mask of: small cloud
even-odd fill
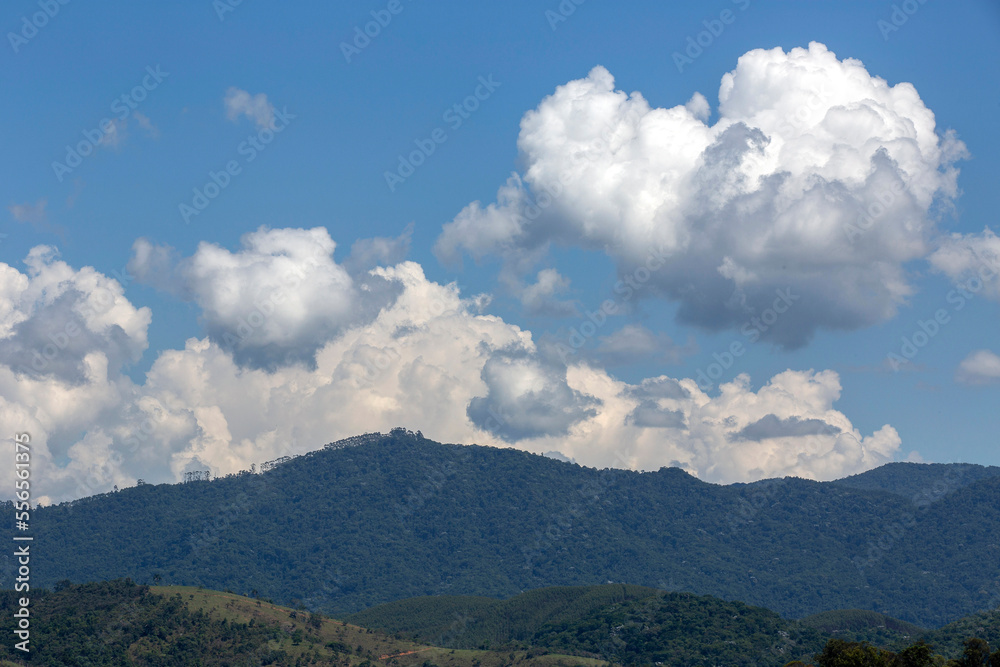
[[[16,222],[30,224],[35,231],[54,234],[65,240],[66,229],[59,225],[53,225],[48,222],[47,200],[43,198],[32,204],[28,203],[11,205],[7,208]]]
[[[28,203],[22,204],[15,204],[8,207],[9,212],[16,221],[22,223],[44,223],[47,219],[46,207],[47,205],[47,200],[43,198],[32,204]]]
[[[759,442],[763,440],[788,437],[799,437],[815,435],[827,435],[840,433],[842,429],[819,419],[804,419],[794,416],[783,419],[771,413],[746,426],[731,437],[736,440],[746,440]]]
[[[266,95],[262,93],[252,95],[246,91],[232,86],[227,90],[224,100],[228,119],[235,122],[241,115],[250,118],[260,129],[269,128],[273,121],[275,109],[269,102]]]
[[[591,355],[607,366],[619,366],[642,362],[666,363],[675,364],[698,351],[697,346],[691,337],[684,346],[679,345],[663,332],[655,333],[641,325],[631,324],[607,336],[599,337],[599,345]]]
[[[689,399],[691,395],[690,391],[680,384],[678,380],[665,376],[644,379],[639,385],[630,385],[622,395],[642,399]]]
[[[137,111],[132,114],[139,126],[147,133],[147,135],[152,138],[159,138],[159,130],[148,117]]]
[[[973,386],[978,386],[996,383],[1000,380],[1000,356],[989,350],[981,349],[973,352],[960,363],[955,375],[955,379],[957,383]]]
[[[570,285],[570,280],[562,275],[555,269],[542,269],[537,275],[537,282],[522,289],[520,295],[521,302],[528,314],[534,316],[557,317],[570,317],[575,315],[579,312],[574,302],[556,299],[556,295],[566,292]]]
[[[685,108],[696,118],[703,122],[707,122],[711,112],[710,106],[706,98],[700,92],[695,92],[691,99],[685,104]]]
[[[656,401],[646,400],[634,409],[625,419],[626,425],[649,428],[663,428],[686,429],[687,425],[684,413],[680,410],[676,410],[661,408]]]
[[[414,226],[411,222],[397,238],[379,237],[360,239],[353,243],[350,254],[344,261],[342,265],[351,275],[358,275],[378,266],[393,266],[404,260],[409,252]]]
[[[126,130],[127,126],[127,121],[115,119],[109,122],[107,130],[96,144],[99,146],[107,149],[118,150],[127,138]]]
[[[74,189],[72,193],[67,196],[66,204],[66,208],[70,209],[74,207],[77,199],[82,192],[84,185],[82,179],[74,179],[73,183]]]
[[[577,464],[576,460],[572,458],[566,456],[560,452],[556,451],[548,451],[543,454],[545,457],[556,460],[573,464]]]

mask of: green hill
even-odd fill
[[[969,638],[977,637],[1000,649],[1000,611],[969,616],[934,632],[875,612],[863,610],[841,610],[826,612],[795,621],[785,620],[770,610],[715,598],[616,584],[586,587],[553,587],[530,591],[505,600],[443,596],[424,597],[388,603],[345,617],[350,622],[420,642],[456,648],[489,648],[500,651],[536,648],[608,660],[619,665],[749,665],[782,667],[795,661],[810,662],[820,653],[871,652],[874,662],[829,662],[837,665],[906,667],[910,665],[946,665],[946,659],[959,659]],[[921,640],[931,646],[938,662],[901,661],[877,662],[889,652],[903,653]]]
[[[122,580],[65,587],[57,592],[33,591],[30,657],[14,649],[9,642],[0,643],[0,661],[19,665],[160,666],[273,665],[277,667],[304,665],[393,665],[397,666],[436,665],[440,667],[499,667],[516,663],[549,667],[599,667],[607,662],[535,649],[531,651],[454,650],[411,642],[368,629],[233,594],[188,587],[146,587]],[[0,591],[0,632],[9,637],[13,629],[14,591]]]
[[[649,587],[615,584],[584,587],[551,587],[529,591],[505,600],[476,597],[444,596],[427,596],[388,603],[344,617],[350,622],[358,625],[403,633],[421,641],[462,648],[518,644],[533,645],[539,628],[549,625],[572,622],[607,606],[659,595],[663,592]],[[457,620],[462,626],[461,634],[453,632]]]
[[[936,627],[991,606],[1000,572],[993,535],[1000,534],[1000,478],[986,476],[917,508],[902,494],[792,478],[726,486],[704,483],[675,468],[643,473],[614,469],[596,470],[511,449],[439,444],[400,429],[388,434],[361,437],[276,464],[264,474],[245,473],[207,482],[139,486],[34,511],[35,548],[46,557],[33,563],[32,580],[49,587],[59,580],[91,581],[130,577],[137,582],[197,585],[259,595],[329,613],[349,613],[394,600],[430,595],[505,597],[545,586],[575,586],[625,581],[646,586],[704,594],[772,609],[789,619],[836,609],[869,609],[926,627]],[[925,469],[908,465],[891,473],[896,476]],[[9,554],[1,562],[8,575],[16,565]],[[13,521],[11,503],[0,506],[6,520]]]
[[[800,622],[804,625],[818,630],[828,635],[835,636],[846,641],[857,642],[868,642],[883,647],[906,645],[919,638],[926,636],[928,631],[918,626],[873,611],[852,609],[823,612],[803,618]]]
[[[549,650],[606,659],[624,665],[660,663],[674,665],[783,665],[794,659],[807,659],[822,650],[828,635],[784,618],[768,610],[687,593],[671,593],[643,587],[610,584],[590,587],[554,587],[527,592],[505,600],[485,601],[479,598],[427,597],[390,603],[346,617],[349,622],[405,635],[417,641],[431,641],[457,648],[515,648],[542,647]],[[461,621],[461,632],[449,631],[447,624],[452,618]]]
[[[1000,606],[990,611],[981,612],[965,617],[936,630],[929,631],[924,637],[927,642],[933,644],[938,652],[948,655],[957,655],[962,649],[963,642],[970,637],[977,637],[986,641],[995,649],[1000,649]]]
[[[969,637],[979,636],[998,647],[1000,611],[971,616],[919,637],[933,644],[937,662],[878,662],[878,656],[893,657],[883,649],[902,652],[919,638],[903,640],[904,634],[872,642],[879,650],[852,643],[843,632],[867,633],[875,629],[910,632],[913,627],[871,612],[853,610],[826,613],[803,621],[789,621],[769,610],[704,596],[616,584],[585,587],[554,587],[531,591],[503,600],[476,597],[442,596],[396,601],[339,620],[257,599],[194,587],[136,585],[127,579],[79,585],[60,584],[55,591],[31,590],[31,656],[14,649],[11,642],[0,643],[0,665],[135,665],[141,667],[211,665],[458,667],[603,667],[664,664],[675,666],[779,667],[813,661],[814,657],[866,653],[875,661],[830,660],[823,665],[953,665],[945,660],[959,658]],[[0,632],[12,636],[17,592],[0,590]]]

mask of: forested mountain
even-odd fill
[[[35,550],[46,556],[33,563],[33,582],[47,586],[65,578],[77,582],[128,577],[140,582],[201,585],[250,593],[330,613],[345,613],[408,597],[445,594],[505,597],[544,586],[623,582],[714,596],[769,608],[791,618],[837,609],[870,609],[930,628],[1000,603],[1000,550],[1000,478],[975,472],[981,479],[934,496],[931,502],[914,505],[912,490],[924,482],[897,482],[899,492],[790,478],[727,487],[702,482],[676,468],[642,473],[614,469],[596,470],[511,449],[439,444],[397,428],[390,435],[359,438],[271,466],[266,472],[172,485],[143,485],[34,511]],[[892,478],[925,475],[926,468],[913,464],[890,469]]]

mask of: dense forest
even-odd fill
[[[544,586],[623,582],[742,601],[793,618],[839,609],[871,610],[928,628],[1000,604],[1000,562],[995,536],[1000,532],[1000,469],[969,466],[894,464],[838,482],[820,483],[794,478],[724,486],[702,482],[674,467],[643,473],[614,469],[596,470],[511,449],[439,444],[398,428],[388,435],[371,435],[239,474],[211,481],[139,486],[38,510],[33,515],[39,559],[31,574],[40,585],[131,577],[136,582],[201,585],[260,596],[330,614],[349,613],[389,601],[424,595],[469,595],[504,597]],[[8,555],[3,565],[9,572],[14,564]]]

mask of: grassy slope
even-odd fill
[[[171,596],[179,592],[190,609],[204,611],[218,618],[225,618],[232,622],[248,623],[252,618],[257,623],[277,624],[287,630],[286,638],[272,647],[283,650],[293,657],[319,652],[322,660],[330,660],[334,655],[327,645],[332,642],[342,644],[353,649],[352,664],[358,664],[369,659],[376,665],[388,664],[391,658],[399,666],[421,665],[427,660],[441,667],[469,667],[475,663],[485,667],[497,667],[514,663],[538,665],[578,665],[591,666],[608,665],[604,661],[554,654],[528,656],[528,651],[500,652],[477,650],[453,650],[410,641],[340,621],[324,618],[318,630],[308,624],[309,613],[233,594],[183,586],[155,586],[150,589],[156,593]],[[294,645],[291,637],[294,630],[302,630],[304,638],[298,646]]]

